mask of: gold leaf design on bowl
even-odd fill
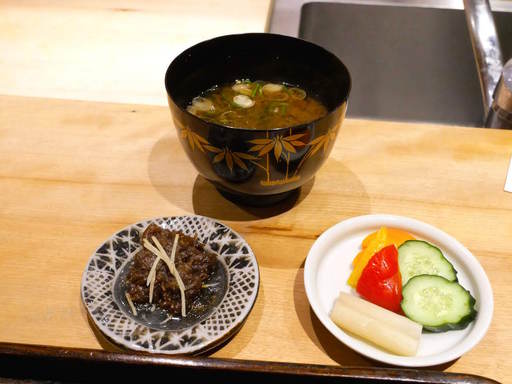
[[[209,145],[209,143],[206,139],[192,131],[191,129],[187,127],[183,127],[183,128],[180,133],[181,137],[188,140],[189,145],[191,148],[193,152],[196,146],[200,151],[204,153],[205,151],[203,147],[205,145]]]
[[[291,153],[296,153],[298,148],[306,146],[307,144],[299,140],[307,134],[304,133],[292,135],[292,132],[290,128],[290,135],[287,136],[279,135],[269,138],[267,133],[267,138],[249,140],[248,143],[255,144],[248,150],[251,152],[258,152],[257,156],[261,158],[266,155],[266,161],[265,169],[267,176],[266,180],[259,181],[261,185],[268,186],[291,183],[296,181],[301,177],[295,174],[291,180],[288,175],[290,156]],[[272,150],[277,163],[284,152],[286,164],[286,173],[284,179],[271,180],[270,175],[269,158],[269,154]]]
[[[228,147],[220,148],[211,145],[208,140],[193,131],[189,128],[180,124],[180,137],[186,140],[192,151],[197,148],[204,153],[207,151],[215,154],[212,160],[212,164],[224,162],[232,174],[235,166],[247,171],[249,170],[245,161],[247,161],[260,168],[266,172],[266,180],[260,180],[260,185],[267,186],[280,185],[298,181],[300,177],[298,173],[306,160],[323,148],[323,153],[325,154],[331,142],[335,140],[337,131],[337,127],[330,130],[323,135],[319,136],[307,143],[301,140],[307,133],[292,134],[291,128],[288,136],[280,135],[276,135],[270,138],[267,130],[266,138],[259,138],[246,141],[252,145],[247,152],[258,152],[255,155],[248,153],[233,151]],[[286,162],[286,170],[285,177],[280,179],[271,180],[270,160],[269,156],[271,152],[278,163],[283,155]],[[289,166],[290,158],[292,153],[297,153],[297,150],[306,146],[310,147],[305,155],[304,155],[292,176],[289,176]],[[264,166],[258,162],[264,157]]]
[[[225,147],[222,149],[209,145],[204,147],[211,152],[217,153],[214,157],[212,162],[213,164],[221,162],[224,160],[230,171],[232,174],[235,163],[239,167],[247,171],[249,170],[247,166],[243,160],[247,160],[252,162],[258,159],[257,157],[241,152],[232,152],[229,148]]]

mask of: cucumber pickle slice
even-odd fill
[[[411,278],[403,288],[402,292],[403,298],[401,305],[402,310],[408,318],[423,325],[424,329],[431,332],[441,332],[465,328],[469,323],[475,319],[477,312],[474,307],[475,301],[474,297],[469,292],[456,282],[450,281],[443,277],[432,275],[419,275]]]
[[[418,240],[408,240],[401,245],[398,249],[398,257],[399,267],[402,278],[402,286],[405,286],[410,279],[415,276],[424,274],[441,276],[450,281],[457,281],[457,273],[453,266],[444,256],[438,248],[424,241]]]

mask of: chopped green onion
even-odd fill
[[[255,97],[255,96],[258,92],[259,91],[261,95],[261,88],[260,84],[256,83],[256,85],[253,90],[251,94],[251,97]]]
[[[232,86],[232,90],[243,95],[244,95],[248,96],[252,94],[250,83],[238,83]]]
[[[273,93],[281,92],[283,88],[283,85],[279,84],[272,83],[268,83],[263,86],[263,92],[272,94]]]
[[[299,88],[295,87],[289,89],[289,94],[294,98],[300,100],[302,100],[306,98],[306,92]]]
[[[254,106],[255,102],[249,97],[245,95],[235,95],[232,101],[240,107],[245,108],[249,108],[253,106]]]

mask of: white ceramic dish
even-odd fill
[[[473,348],[484,336],[490,324],[493,312],[493,296],[490,283],[483,269],[471,252],[451,236],[431,225],[409,218],[391,215],[368,215],[356,217],[340,222],[323,233],[312,246],[305,263],[304,276],[306,293],[311,306],[316,315],[325,327],[339,340],[359,353],[375,360],[394,365],[410,367],[432,366],[452,361]],[[382,226],[393,227],[405,230],[417,238],[425,240],[439,247],[445,256],[454,266],[457,271],[460,284],[470,291],[476,300],[477,318],[464,330],[452,331],[441,333],[423,333],[417,355],[412,357],[394,355],[346,333],[331,321],[329,314],[340,291],[355,293],[346,282],[352,270],[351,261],[361,248],[361,243],[365,236],[379,229]]]

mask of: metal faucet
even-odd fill
[[[485,127],[512,129],[512,58],[504,67],[500,45],[490,5],[488,0],[464,0],[465,13],[474,53],[478,69],[485,115]]]

